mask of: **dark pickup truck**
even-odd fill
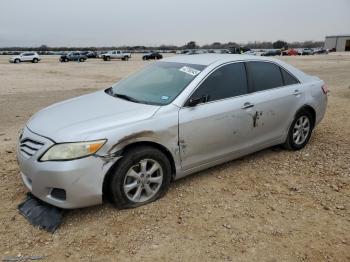
[[[63,55],[60,57],[59,61],[62,62],[77,61],[82,62],[86,61],[87,57],[87,56],[84,55],[79,52],[70,52],[70,53]]]

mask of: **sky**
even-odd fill
[[[126,1],[112,0],[0,0],[0,47],[11,46],[39,46],[43,44],[50,46],[107,46],[140,45],[148,46],[166,44],[183,45],[192,40],[201,45],[216,42],[229,42],[246,43],[250,41],[275,41],[280,39],[288,41],[323,40],[326,35],[343,34],[350,34],[350,0],[209,0],[178,0],[174,1],[162,0],[130,0]]]

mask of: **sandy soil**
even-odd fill
[[[268,149],[229,163],[208,170],[175,182],[165,197],[157,202],[132,210],[116,210],[109,204],[67,212],[63,224],[55,234],[50,234],[33,227],[18,213],[17,206],[25,197],[26,190],[19,177],[14,150],[17,139],[17,132],[36,111],[57,101],[107,87],[122,77],[146,65],[137,55],[129,62],[117,61],[106,62],[99,60],[90,60],[85,63],[58,63],[57,57],[43,57],[43,61],[38,64],[9,64],[5,56],[0,57],[0,191],[1,198],[0,211],[0,258],[12,256],[44,256],[46,260],[133,261],[308,261],[350,261],[350,55],[329,55],[322,56],[281,58],[310,74],[316,75],[325,80],[331,91],[327,116],[316,129],[308,146],[301,151],[293,152],[277,149]]]

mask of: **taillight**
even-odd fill
[[[322,88],[323,93],[326,95],[330,92],[327,86],[325,85],[323,85]]]

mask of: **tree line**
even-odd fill
[[[186,44],[182,46],[171,45],[149,46],[141,46],[143,45],[131,46],[126,45],[124,46],[94,47],[93,46],[89,47],[50,47],[46,45],[42,45],[38,47],[6,47],[0,48],[0,50],[5,51],[19,51],[19,50],[47,52],[52,51],[52,52],[59,51],[96,51],[113,50],[115,49],[132,51],[161,50],[165,50],[172,51],[190,49],[197,49],[201,48],[206,49],[225,49],[238,48],[243,47],[253,49],[270,49],[274,48],[277,49],[300,48],[309,48],[324,47],[324,41],[314,41],[292,42],[288,43],[288,42],[281,40],[273,42],[261,42],[257,41],[253,42],[249,42],[245,44],[241,44],[234,42],[220,43],[222,42],[215,42],[211,44],[207,44],[200,46],[195,41],[191,41]]]

